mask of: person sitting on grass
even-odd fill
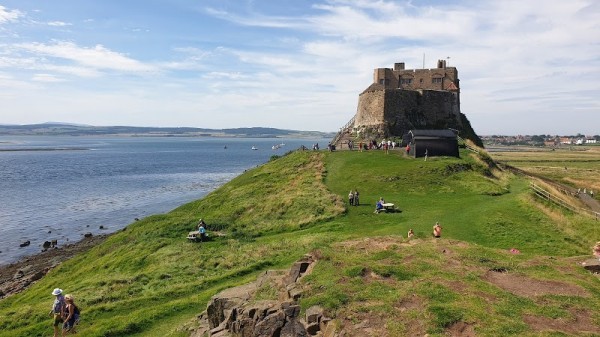
[[[440,222],[436,222],[436,223],[433,227],[433,236],[436,238],[440,238],[441,236],[442,228],[439,223]]]
[[[377,201],[376,206],[376,208],[375,213],[379,213],[380,212],[384,209],[383,205],[384,201],[383,203],[383,198],[381,198],[381,199]]]
[[[408,237],[409,239],[413,237],[414,237],[414,232],[412,228],[410,229],[409,230],[407,235],[407,239]]]

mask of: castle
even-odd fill
[[[460,112],[460,84],[456,67],[448,67],[445,60],[438,60],[436,69],[405,69],[405,63],[395,63],[393,69],[387,68],[378,68],[374,70],[374,82],[359,95],[358,107],[356,114],[339,133],[333,141],[338,147],[349,140],[363,140],[401,138],[411,130],[436,129],[453,129],[461,138],[470,139],[481,146],[482,142],[475,133],[465,115]]]

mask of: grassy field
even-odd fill
[[[575,263],[587,257],[591,246],[599,237],[598,223],[539,202],[530,194],[527,180],[487,167],[481,159],[465,151],[460,158],[431,158],[427,161],[404,157],[400,152],[342,152],[295,152],[248,171],[204,198],[164,214],[149,217],[133,224],[90,251],[59,266],[25,292],[0,301],[0,336],[52,336],[49,313],[52,289],[58,286],[75,295],[82,309],[81,336],[188,336],[187,327],[194,325],[194,317],[205,309],[208,299],[222,289],[251,281],[263,270],[285,268],[308,251],[321,257],[312,274],[305,279],[306,294],[300,302],[304,309],[314,304],[323,305],[339,327],[354,336],[404,336],[419,335],[441,336],[455,329],[472,330],[479,336],[554,336],[577,335],[587,332],[600,334],[600,281]],[[185,237],[201,216],[208,224],[214,239],[201,245],[187,242]],[[380,196],[397,205],[402,212],[374,214],[374,203]],[[344,201],[351,188],[360,190],[361,206],[347,206]],[[510,288],[510,284],[540,285],[537,294]],[[436,220],[443,226],[443,238],[434,240],[429,235]],[[417,237],[408,241],[406,232],[413,227]],[[555,332],[543,332],[542,325],[554,325]],[[511,248],[519,249],[520,254],[508,253]],[[543,291],[557,287],[565,291]],[[217,230],[225,236],[213,235]]]
[[[572,147],[557,148],[557,150],[528,148],[521,150],[514,148],[506,149],[509,151],[493,152],[491,154],[494,159],[536,174],[540,175],[576,188],[596,191],[600,191],[600,146],[570,146]],[[596,200],[600,200],[599,196],[595,195]]]

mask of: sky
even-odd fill
[[[359,94],[372,83],[374,68],[392,68],[395,62],[405,62],[407,69],[435,67],[438,59],[446,60],[449,66],[457,67],[461,85],[461,109],[479,135],[556,134],[600,134],[600,0],[512,0],[494,1],[472,0],[424,1],[357,0],[76,0],[0,0],[0,124],[28,124],[48,122],[64,122],[102,126],[110,125],[221,128],[251,127],[256,126],[298,130],[337,131],[356,114]]]

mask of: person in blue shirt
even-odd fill
[[[206,230],[204,226],[204,225],[201,224],[199,228],[200,241],[202,242],[205,241],[206,237]]]
[[[376,206],[376,208],[375,213],[379,213],[384,208],[383,205],[384,202],[382,197],[381,199],[377,201]]]

